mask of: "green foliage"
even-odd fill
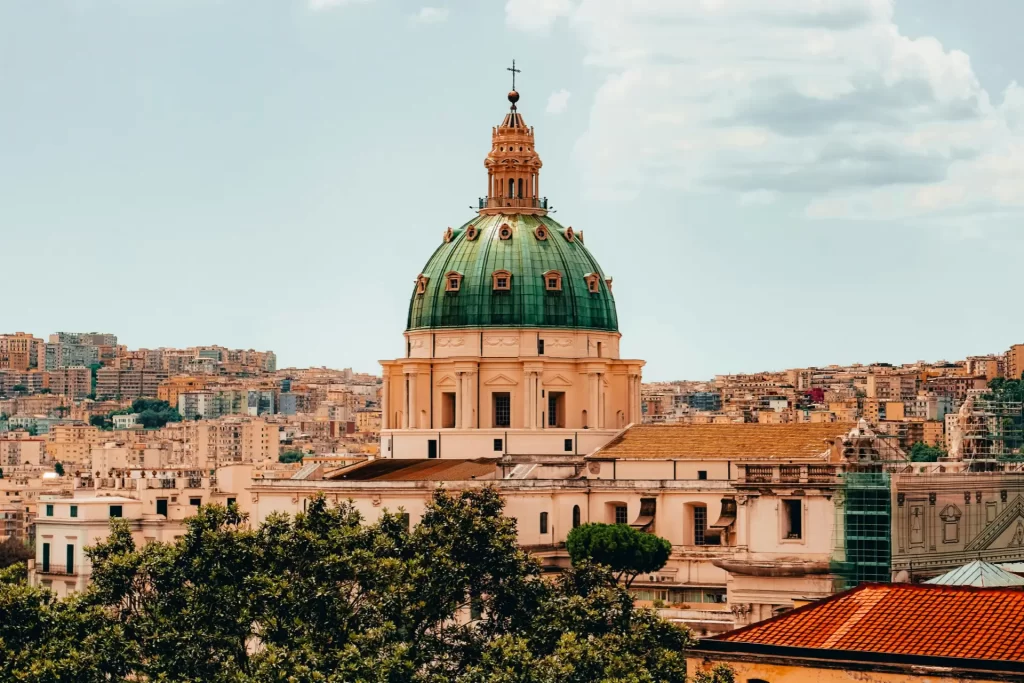
[[[715,666],[709,671],[702,671],[695,674],[692,679],[692,683],[736,683],[736,677],[735,672],[729,665],[722,663]]]
[[[946,457],[946,451],[940,448],[928,445],[922,442],[917,442],[913,444],[910,453],[910,460],[914,462],[937,462],[939,458]]]
[[[321,495],[309,501],[306,512],[295,516],[273,515],[255,529],[234,509],[205,505],[187,524],[186,534],[173,544],[151,543],[137,549],[126,520],[115,519],[108,540],[87,550],[93,566],[93,584],[83,596],[59,602],[46,592],[16,584],[0,586],[0,680],[95,681],[168,681],[224,683],[378,681],[382,683],[588,683],[592,681],[685,682],[685,648],[693,643],[688,632],[640,609],[607,569],[583,561],[553,581],[542,580],[539,563],[518,546],[515,522],[502,515],[502,501],[495,491],[488,489],[454,495],[438,492],[417,526],[409,531],[402,515],[385,513],[377,523],[365,525],[352,504],[330,506]]]
[[[35,423],[30,423],[24,427],[29,436],[38,436],[38,427]]]
[[[132,403],[131,412],[138,413],[138,423],[145,428],[161,428],[169,422],[180,422],[182,418],[178,411],[166,401],[151,399],[138,399]]]
[[[92,415],[89,419],[90,425],[95,426],[103,430],[108,430],[112,429],[112,421],[109,415]]]
[[[588,523],[573,529],[567,537],[567,549],[574,565],[584,561],[605,565],[629,586],[638,574],[655,572],[666,564],[671,552],[671,544],[667,540],[652,534],[639,531],[625,524],[614,524]]]
[[[0,569],[2,569],[18,563],[23,563],[33,556],[32,551],[24,544],[9,536],[5,541],[0,542]]]
[[[284,463],[293,463],[302,462],[305,454],[301,451],[293,450],[288,450],[279,454],[279,462]]]
[[[63,477],[65,473],[65,470],[61,462],[56,462],[54,465],[54,470],[57,475]]]
[[[28,389],[25,385],[20,384],[12,385],[12,390],[14,393],[18,393],[22,394],[27,393]]]

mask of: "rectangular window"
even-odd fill
[[[548,534],[548,512],[540,512],[540,534]]]
[[[160,498],[156,500],[156,514],[162,515],[167,518],[168,512],[168,499],[164,498]]]
[[[404,528],[407,533],[411,527],[410,517],[409,513],[404,512],[399,514],[399,517]]]
[[[47,574],[50,570],[50,543],[42,543],[42,571]]]
[[[192,507],[193,506],[197,507],[201,505],[201,498],[191,498],[189,499],[189,503]]]
[[[54,512],[54,506],[51,504],[47,504],[46,507],[46,516],[48,517],[52,517]]]
[[[503,439],[493,439],[493,450],[496,452],[501,452],[503,449]]]
[[[698,474],[698,480],[707,480],[707,471],[700,470],[697,474]]]
[[[565,427],[564,417],[565,413],[565,392],[552,392],[548,393],[548,426],[552,427],[563,428]]]
[[[538,355],[544,355],[544,340],[539,338],[537,343],[538,349]]]
[[[437,448],[438,450],[438,444],[436,439],[428,439],[428,450],[427,457],[432,459],[438,457]]]
[[[573,452],[573,439],[568,438],[564,440],[564,450],[567,452]]]
[[[112,518],[118,518],[122,517],[122,505],[109,505],[109,516]]]
[[[73,544],[67,544],[66,549],[66,571],[68,575],[74,574],[74,567],[75,563],[74,559],[75,547]]]
[[[705,545],[705,534],[707,526],[707,508],[703,506],[695,507],[693,509],[693,520],[694,518],[693,531],[694,545]]]
[[[623,505],[616,505],[615,508],[615,524],[628,524],[628,515],[627,506]]]
[[[454,428],[456,425],[456,396],[455,392],[442,392],[441,408],[442,428]]]
[[[511,405],[510,394],[506,392],[493,393],[494,411],[494,427],[503,428],[508,428],[511,424]]]
[[[227,506],[230,507],[234,505],[236,505],[236,499],[234,498],[227,498]]]
[[[78,506],[76,505],[70,505],[69,511],[70,513],[70,517],[73,518],[77,518],[78,516]]]
[[[802,539],[802,500],[783,500],[784,523],[784,539]]]

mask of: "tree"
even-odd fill
[[[28,388],[24,385],[20,384],[17,384],[12,387],[12,391],[15,393],[23,394],[28,392]]]
[[[3,479],[4,477],[3,469],[4,468],[0,467],[0,479]]]
[[[162,428],[169,422],[180,422],[182,418],[179,412],[166,401],[151,399],[138,399],[133,402],[130,412],[138,413],[137,423],[146,428]]]
[[[33,437],[38,435],[38,428],[37,424],[33,423],[29,423],[25,425],[25,429],[28,434]]]
[[[108,430],[112,428],[112,421],[110,417],[106,415],[92,415],[89,419],[90,425],[95,426],[103,430]]]
[[[112,519],[109,539],[87,550],[93,567],[93,583],[82,596],[56,602],[49,593],[22,585],[0,585],[0,680],[98,681],[210,681],[215,683],[386,681],[421,683],[547,682],[582,683],[599,680],[644,683],[685,681],[685,650],[693,641],[688,632],[637,606],[608,569],[584,561],[550,581],[542,579],[540,563],[518,546],[515,521],[503,515],[501,498],[493,489],[457,494],[437,493],[416,528],[409,529],[407,516],[385,512],[377,522],[366,525],[352,504],[329,505],[322,495],[309,500],[306,511],[293,517],[276,514],[254,529],[236,509],[203,505],[178,541],[136,547],[126,520]]]
[[[567,539],[567,549],[574,565],[584,561],[589,561],[609,567],[619,580],[624,580],[627,588],[639,574],[655,572],[667,563],[671,550],[671,545],[667,540],[652,534],[639,531],[625,524],[614,524],[588,523],[573,529]]]
[[[0,542],[0,570],[15,564],[24,562],[33,556],[32,551],[22,543],[12,537],[8,537],[5,541]]]
[[[943,449],[928,445],[922,442],[915,442],[911,448],[910,455],[910,460],[914,462],[937,462],[939,458],[946,457],[947,453]]]
[[[65,470],[61,462],[56,462],[54,465],[54,471],[58,476],[63,477],[65,473]]]
[[[696,673],[692,678],[693,683],[735,683],[736,679],[735,672],[728,664],[721,663],[716,665],[709,671],[701,671]]]
[[[284,463],[293,463],[302,462],[305,454],[301,451],[293,450],[283,451],[279,456],[279,462]]]

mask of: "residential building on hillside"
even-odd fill
[[[120,400],[144,398],[156,398],[160,384],[168,378],[165,372],[152,370],[126,370],[110,367],[97,369],[96,378],[96,397],[101,398],[115,398]]]
[[[92,378],[91,369],[87,367],[69,367],[48,371],[49,389],[55,395],[64,396],[73,400],[82,400],[92,392]]]

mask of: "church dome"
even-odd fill
[[[610,282],[584,244],[582,233],[566,228],[543,213],[503,213],[482,211],[480,215],[458,228],[448,230],[441,245],[432,256],[417,279],[408,314],[408,330],[472,327],[528,327],[586,329],[617,332],[617,316]]]

